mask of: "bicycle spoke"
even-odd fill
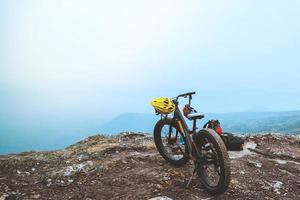
[[[218,182],[221,176],[221,170],[219,165],[219,161],[217,155],[217,153],[215,149],[213,144],[209,142],[208,138],[203,138],[203,141],[202,145],[201,150],[203,157],[201,158],[202,160],[203,161],[199,163],[202,164],[202,173],[204,173],[207,181],[211,185],[213,186],[218,184]]]
[[[182,154],[184,154],[184,152],[180,146],[179,148]]]
[[[216,168],[215,169],[219,176],[221,176],[221,170],[219,166],[218,169]],[[218,170],[219,169],[219,170]]]
[[[182,145],[181,145],[177,142],[181,141],[177,138],[180,137],[182,137],[180,132],[173,126],[171,125],[167,125],[162,128],[162,133],[161,135],[163,136],[162,141],[164,148],[168,155],[173,159],[175,158],[177,160],[181,159],[185,154],[185,148],[186,148],[184,144]]]

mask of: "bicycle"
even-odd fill
[[[204,118],[204,114],[199,113],[192,108],[191,105],[192,96],[196,92],[190,92],[179,95],[173,99],[163,98],[154,99],[151,103],[155,110],[157,115],[161,115],[161,119],[156,124],[154,130],[154,141],[157,149],[163,158],[168,162],[176,166],[181,166],[187,163],[191,158],[194,163],[194,170],[186,186],[188,188],[194,175],[196,172],[203,185],[209,193],[216,194],[223,194],[227,189],[230,182],[230,163],[228,153],[224,143],[221,138],[213,129],[205,128],[197,131],[197,120]],[[189,102],[184,108],[184,117],[179,108],[179,103],[178,99],[182,97],[185,98],[189,97]],[[185,117],[193,122],[192,129],[189,128],[184,118]],[[170,113],[174,116],[169,117]]]

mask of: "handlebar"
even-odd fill
[[[179,97],[185,97],[183,98],[189,97],[189,104],[191,104],[192,95],[196,94],[196,92],[189,92],[187,93],[181,94],[176,97],[176,103],[178,101]]]

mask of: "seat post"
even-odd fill
[[[196,131],[197,127],[196,128],[196,123],[197,119],[193,119],[193,129],[192,129],[194,133]]]

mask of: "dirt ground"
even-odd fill
[[[231,182],[227,192],[219,196],[213,196],[206,192],[195,175],[189,189],[184,189],[193,169],[192,161],[183,167],[176,168],[167,163],[158,153],[155,147],[151,136],[137,133],[125,133],[116,137],[108,137],[97,135],[86,139],[61,151],[33,152],[27,152],[14,155],[0,156],[0,200],[19,199],[83,199],[87,200],[96,199],[149,199],[164,196],[173,199],[294,199],[300,199],[300,136],[259,135],[245,137],[247,142],[243,152],[230,152],[231,162]],[[249,145],[255,151],[250,151],[246,149]]]

